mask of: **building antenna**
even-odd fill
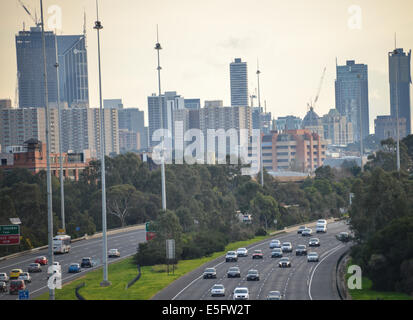
[[[394,35],[394,39],[395,51],[397,48],[397,34],[395,31]]]
[[[260,83],[259,79],[260,73],[261,73],[259,69],[259,65],[258,58],[257,59],[257,73],[256,71],[258,82],[258,107],[261,109],[260,91]]]

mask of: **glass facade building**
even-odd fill
[[[230,64],[230,76],[231,102],[231,106],[248,106],[248,81],[247,64],[246,62],[242,62],[240,58],[236,58],[235,61]]]

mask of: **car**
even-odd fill
[[[317,220],[317,225],[327,225],[327,221],[324,219],[321,219]]]
[[[291,267],[291,263],[288,257],[284,257],[280,259],[279,263],[279,267],[282,268],[289,268]]]
[[[81,272],[81,267],[79,263],[72,263],[69,265],[68,272],[69,273],[77,273]]]
[[[245,248],[238,248],[236,252],[238,257],[247,257],[248,255],[248,250]]]
[[[281,242],[278,240],[272,240],[269,245],[269,248],[272,249],[277,248],[281,248]]]
[[[10,280],[14,279],[18,279],[19,275],[24,272],[23,271],[22,269],[13,269],[10,271],[9,278]]]
[[[252,256],[252,259],[263,259],[263,255],[262,250],[254,250],[254,252]]]
[[[307,250],[305,245],[298,245],[295,250],[296,256],[307,255]]]
[[[93,267],[93,262],[91,257],[86,257],[82,258],[81,264],[81,268],[89,268]]]
[[[18,294],[19,290],[25,290],[26,288],[25,281],[21,280],[12,280],[11,282],[10,280],[9,293],[10,294]]]
[[[0,281],[7,283],[9,280],[9,278],[6,273],[0,273]]]
[[[235,277],[239,278],[241,277],[240,268],[238,267],[232,267],[228,269],[227,274],[227,278],[237,278]]]
[[[327,228],[326,225],[317,225],[316,228],[316,233],[325,233],[327,232]]]
[[[30,263],[28,267],[28,271],[29,273],[33,273],[42,272],[41,265],[38,263]]]
[[[233,299],[236,300],[248,300],[249,298],[249,291],[247,287],[238,287],[234,289],[233,294]]]
[[[268,295],[267,296],[267,300],[280,300],[282,299],[282,295],[281,294],[279,291],[270,291]]]
[[[228,251],[225,258],[226,260],[226,262],[236,262],[238,261],[238,257],[236,252],[234,251]]]
[[[48,259],[44,256],[39,256],[41,257],[37,257],[34,262],[35,263],[39,263],[41,265],[47,265],[48,263]]]
[[[319,257],[317,253],[315,252],[312,252],[308,253],[307,257],[307,261],[310,262],[317,262],[319,261]]]
[[[225,296],[225,289],[224,285],[220,284],[215,284],[211,289],[211,295],[212,297],[217,296]]]
[[[118,249],[110,249],[108,253],[108,257],[110,258],[115,257],[120,257],[120,253]]]
[[[246,279],[248,281],[259,281],[260,279],[259,273],[258,270],[252,269],[248,271]]]
[[[346,242],[350,241],[350,238],[349,233],[345,232],[340,232],[340,233],[336,235],[336,237],[339,241]]]
[[[275,248],[271,253],[271,258],[279,258],[283,257],[283,252],[281,248]]]
[[[292,250],[292,246],[291,242],[284,242],[282,245],[281,250],[282,248],[282,252],[292,252],[293,248]]]
[[[20,274],[18,278],[18,280],[22,280],[26,282],[24,283],[31,283],[32,279],[29,273],[28,272],[24,272]]]
[[[7,283],[3,281],[1,281],[0,284],[0,292],[7,292]]]
[[[312,230],[311,228],[307,228],[303,230],[301,234],[303,236],[311,236],[312,234]]]
[[[319,247],[320,245],[320,240],[317,238],[311,238],[309,241],[308,245],[311,247]]]
[[[301,234],[304,229],[306,229],[306,226],[300,226],[297,231],[297,234]]]
[[[205,279],[215,278],[217,277],[216,273],[216,269],[214,268],[207,268],[204,270],[203,277]]]

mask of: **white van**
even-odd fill
[[[316,227],[316,233],[325,233],[327,232],[327,228],[325,224],[318,224]]]

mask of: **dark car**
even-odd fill
[[[10,282],[9,293],[10,294],[18,294],[19,290],[25,290],[26,288],[25,281],[23,280],[13,280]]]
[[[249,269],[246,280],[249,281],[259,281],[260,279],[259,274],[257,270],[251,269],[250,271]]]
[[[239,278],[241,277],[240,268],[238,267],[233,267],[229,268],[229,269],[227,273],[227,278]]]
[[[296,248],[295,253],[296,251],[296,256],[307,255],[307,250],[305,245],[298,245]]]
[[[252,256],[252,259],[263,259],[263,255],[262,250],[255,250]]]
[[[283,253],[281,248],[277,248],[273,250],[271,254],[271,258],[279,258],[283,257]]]
[[[267,300],[280,300],[282,299],[282,295],[281,294],[279,291],[270,291],[268,295],[267,296]]]
[[[84,257],[86,258],[82,258],[81,264],[81,268],[89,268],[93,267],[93,265],[92,258],[88,257]]]
[[[306,229],[306,226],[300,226],[297,231],[297,234],[301,234],[304,229]]]
[[[289,268],[291,267],[291,263],[288,257],[284,257],[280,259],[279,263],[279,267],[282,268]]]
[[[340,232],[336,237],[339,241],[346,242],[350,241],[350,235],[346,232]]]
[[[203,278],[206,279],[215,278],[217,277],[216,273],[216,269],[214,268],[206,268],[203,274]]]
[[[309,240],[309,244],[307,244],[311,247],[319,247],[320,245],[320,240],[317,238],[312,238]]]

